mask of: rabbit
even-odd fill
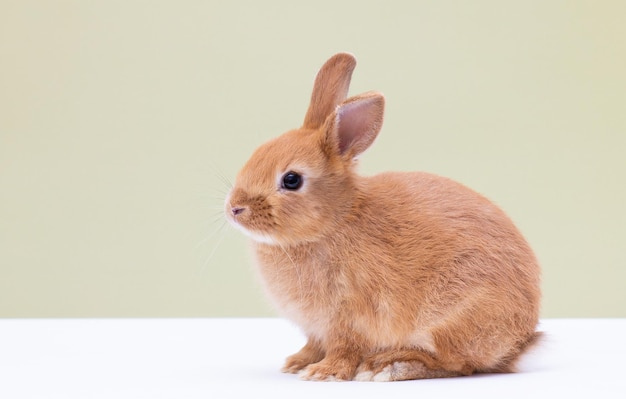
[[[298,374],[302,379],[326,381],[390,381],[463,376],[478,373],[514,372],[518,358],[539,340],[541,333],[536,331],[540,304],[540,268],[532,249],[506,214],[485,197],[450,179],[423,172],[388,172],[368,177],[356,174],[357,158],[373,143],[382,126],[385,99],[379,92],[369,92],[346,98],[356,59],[349,53],[339,53],[330,58],[319,70],[302,127],[288,132],[260,146],[239,172],[224,204],[227,220],[250,238],[261,282],[278,311],[300,327],[308,340],[302,349],[287,359],[282,372]]]

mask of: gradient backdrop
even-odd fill
[[[626,1],[312,1],[88,1],[0,0],[0,317],[261,316],[274,314],[262,295],[243,236],[224,224],[221,209],[228,183],[255,147],[265,140],[301,123],[316,70],[336,51],[352,51],[359,61],[350,93],[377,89],[387,96],[386,122],[378,140],[361,161],[364,175],[386,170],[425,170],[455,178],[496,201],[511,215],[537,252],[543,267],[543,317],[626,317]]]

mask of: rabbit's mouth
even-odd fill
[[[252,231],[244,227],[239,223],[235,222],[231,224],[233,224],[236,228],[243,232],[245,235],[249,237],[256,242],[259,243],[271,245],[278,245],[277,241],[273,237],[266,233]]]

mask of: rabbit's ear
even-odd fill
[[[356,157],[366,150],[374,141],[381,129],[383,120],[385,99],[382,94],[375,92],[370,92],[355,96],[350,98],[342,103],[326,122],[326,142],[345,159],[352,159]]]
[[[303,127],[305,128],[316,129],[322,126],[327,118],[335,109],[340,103],[346,99],[351,78],[354,69],[356,65],[356,60],[351,54],[345,53],[339,53],[330,58],[321,68],[316,77],[309,107],[305,117]]]

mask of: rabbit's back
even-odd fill
[[[373,271],[367,273],[380,278],[374,280],[384,285],[376,287],[377,282],[371,281],[369,298],[379,298],[397,325],[407,327],[403,334],[409,340],[416,335],[431,337],[436,346],[452,345],[459,358],[476,359],[476,369],[489,369],[508,357],[515,357],[528,342],[534,341],[540,301],[540,269],[534,253],[522,235],[505,213],[483,196],[453,180],[422,172],[390,172],[362,179],[361,188],[364,192],[359,221],[350,231],[355,234],[360,230],[360,240],[368,244],[355,251],[361,259],[376,259],[366,263]],[[355,273],[354,279],[359,280],[360,271]],[[408,325],[405,320],[412,320],[414,324]]]

